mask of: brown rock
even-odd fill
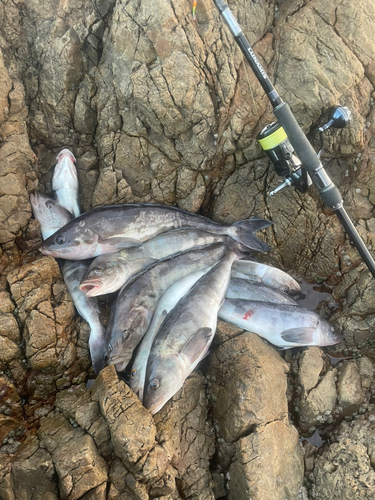
[[[98,402],[102,413],[107,422],[110,432],[115,454],[121,459],[125,467],[137,477],[147,481],[151,481],[161,477],[168,465],[168,459],[163,449],[155,443],[156,429],[151,414],[144,408],[137,397],[123,381],[119,380],[114,366],[110,365],[100,372],[92,389],[92,399]]]
[[[14,458],[12,469],[12,477],[14,488],[14,492],[16,499],[29,500],[33,498],[44,498],[51,500],[58,499],[55,468],[50,454],[44,449],[38,448],[38,443],[36,439],[27,443],[20,448]]]
[[[325,412],[332,413],[336,406],[337,399],[336,386],[335,380],[337,375],[337,369],[332,369],[326,373],[316,387],[312,389],[308,394],[304,393],[301,397],[299,403],[299,425],[303,431],[306,431],[312,427],[324,423],[323,415]]]
[[[228,498],[232,500],[244,500],[250,497],[255,500],[283,500],[287,499],[294,500],[299,499],[299,491],[303,483],[303,460],[298,441],[298,434],[295,428],[281,421],[275,421],[260,427],[255,432],[246,437],[239,439],[236,446],[237,450],[235,460],[229,470],[230,477]]]
[[[59,489],[61,497],[70,500],[76,500],[86,493],[100,485],[107,480],[107,470],[106,463],[100,455],[91,437],[81,429],[72,427],[66,419],[61,415],[47,417],[42,422],[38,434],[42,445],[51,453],[53,462],[59,479]]]
[[[178,471],[177,480],[185,494],[192,499],[213,499],[213,486],[209,469],[210,460],[214,452],[214,438],[213,429],[207,421],[208,409],[205,394],[205,378],[198,373],[192,373],[185,382],[183,388],[154,416],[157,428],[157,438],[171,459],[171,464]],[[174,472],[168,469],[163,477],[164,483],[172,487]],[[163,495],[168,494],[164,488]]]
[[[338,396],[338,403],[343,410],[343,415],[349,415],[357,411],[362,403],[365,401],[365,395],[362,389],[360,374],[355,361],[345,361],[343,365],[340,368],[340,372],[338,376],[337,386]]]
[[[210,375],[216,379],[209,392],[209,396],[213,401],[212,418],[217,421],[220,435],[228,442],[234,442],[256,425],[282,418],[287,414],[286,388],[287,384],[286,377],[288,367],[276,351],[256,335],[246,332],[241,335],[225,342],[212,352],[209,370]]]

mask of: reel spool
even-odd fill
[[[287,186],[293,186],[300,192],[305,193],[311,184],[311,180],[298,157],[295,153],[293,148],[282,126],[277,122],[273,122],[265,127],[257,136],[257,140],[274,165],[277,175],[285,177],[285,181],[273,191],[268,194],[272,196]]]

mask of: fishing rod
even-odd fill
[[[288,104],[281,99],[233,15],[229,7],[224,0],[213,0],[220,13],[231,32],[272,105],[274,114],[278,121],[266,126],[257,137],[262,147],[274,164],[277,174],[285,177],[284,183],[269,194],[273,195],[288,185],[292,185],[301,192],[306,192],[311,183],[315,185],[324,203],[335,212],[342,225],[370,271],[375,278],[375,261],[366,246],[350,219],[343,206],[343,200],[339,190],[331,180],[320,161],[320,152],[317,154],[293,115]],[[329,121],[319,129],[321,136],[321,150],[323,146],[322,133],[329,127],[343,128],[350,120],[350,111],[345,107],[337,106],[329,110]]]

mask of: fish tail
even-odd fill
[[[254,218],[252,219],[244,220],[236,222],[229,228],[228,233],[229,236],[246,247],[250,249],[258,251],[267,252],[271,250],[271,248],[267,243],[262,242],[256,237],[255,232],[268,226],[274,223],[273,222],[265,219],[258,219]]]

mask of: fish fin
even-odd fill
[[[262,242],[256,237],[255,232],[268,226],[274,223],[273,222],[265,219],[257,219],[255,218],[253,219],[237,221],[231,227],[232,230],[229,234],[232,238],[248,248],[259,251],[267,252],[271,250],[271,247],[265,243]]]
[[[281,334],[281,337],[284,341],[292,343],[297,343],[304,344],[313,342],[314,338],[314,334],[315,328],[313,327],[299,327],[286,330]]]
[[[206,347],[209,341],[212,339],[213,333],[212,329],[207,327],[203,327],[198,330],[188,341],[180,350],[180,354],[183,354],[188,357],[191,363],[192,364],[197,361]]]
[[[112,236],[114,237],[103,238],[102,241],[99,237],[99,243],[104,244],[106,244],[112,246],[116,246],[119,250],[130,247],[138,247],[142,245],[141,241],[129,238],[124,238],[120,236]]]

